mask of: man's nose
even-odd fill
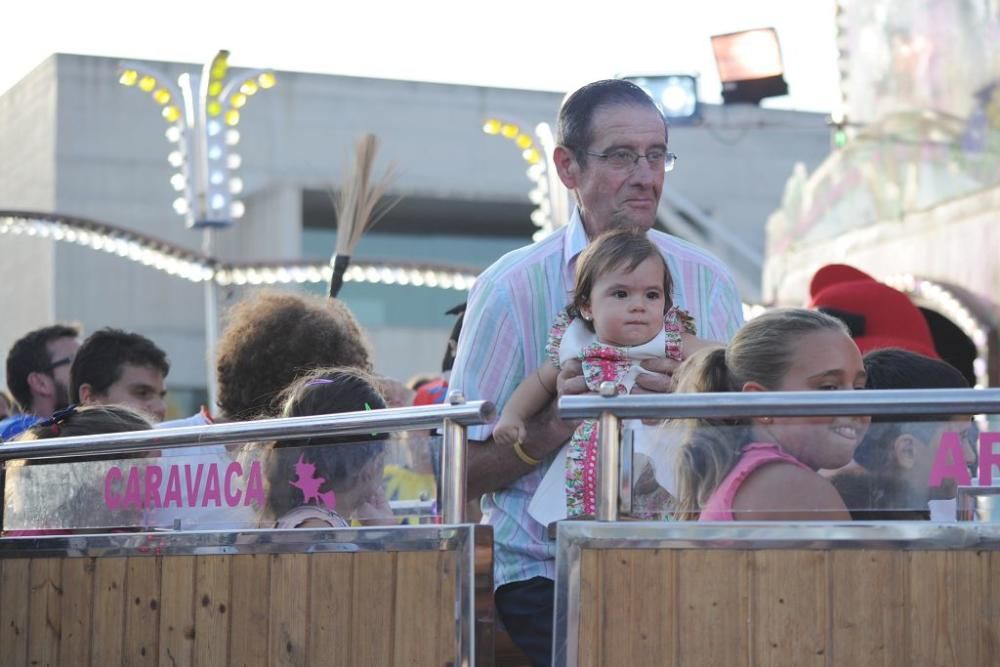
[[[658,175],[658,170],[651,165],[647,159],[640,157],[637,163],[634,167],[631,176],[631,180],[635,183],[645,185],[652,185],[655,181]]]

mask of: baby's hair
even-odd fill
[[[863,359],[867,375],[866,389],[935,389],[968,388],[968,383],[962,373],[948,363],[899,348],[887,348],[869,352]],[[861,443],[855,450],[854,460],[869,470],[876,471],[886,467],[892,460],[889,448],[902,433],[913,431],[924,440],[938,423],[949,420],[949,416],[933,415],[916,415],[908,417],[906,422],[901,422],[897,416],[874,415],[870,426]]]
[[[288,483],[295,478],[298,455],[279,451],[287,447],[305,447],[311,445],[338,445],[304,450],[306,461],[316,467],[316,477],[323,477],[328,485],[338,492],[353,487],[358,474],[368,462],[383,454],[385,434],[372,434],[318,437],[275,442],[270,451],[265,467],[269,484],[268,509],[277,518],[296,506],[300,492]],[[387,406],[378,388],[377,378],[358,368],[340,367],[315,370],[293,382],[282,394],[282,417],[298,417],[381,409]]]
[[[589,303],[594,285],[601,276],[623,267],[632,273],[642,262],[651,257],[658,258],[663,267],[664,314],[672,305],[673,282],[668,266],[654,243],[649,240],[643,230],[636,228],[626,228],[607,232],[595,238],[581,254],[577,262],[576,281],[570,312],[574,317],[580,317],[582,308]],[[593,323],[585,320],[585,324],[593,332]]]
[[[816,311],[792,308],[769,310],[746,323],[735,335],[726,348],[711,348],[700,351],[684,362],[678,372],[678,391],[693,392],[740,392],[747,382],[754,382],[771,391],[779,386],[793,364],[796,350],[795,342],[804,335],[824,331],[835,331],[850,336],[846,327],[840,320]],[[678,495],[675,508],[678,519],[696,519],[700,509],[738,461],[743,446],[749,442],[751,422],[747,419],[696,419],[688,421],[689,431],[678,457]]]

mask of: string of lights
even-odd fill
[[[220,286],[321,284],[329,282],[332,268],[327,261],[303,261],[225,263],[215,258],[171,243],[108,224],[77,217],[21,211],[0,211],[0,235],[20,236],[49,239],[115,255],[182,279],[197,283],[212,282]],[[471,288],[478,272],[475,268],[440,264],[356,259],[343,276],[346,282],[411,286],[465,291]]]

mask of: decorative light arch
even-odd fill
[[[240,285],[313,284],[328,283],[333,271],[328,261],[286,261],[278,262],[258,261],[227,263],[211,256],[136,232],[93,220],[63,215],[21,211],[0,211],[0,235],[35,237],[67,243],[118,256],[194,283],[210,282],[221,286]],[[344,280],[350,282],[403,285],[464,291],[472,287],[478,272],[475,268],[452,265],[369,259],[354,261],[345,274]]]

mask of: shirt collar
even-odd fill
[[[575,280],[575,263],[578,256],[587,246],[589,241],[578,207],[574,206],[572,214],[567,226],[567,231],[564,237],[563,258],[564,273],[569,277],[568,284],[572,285]]]

